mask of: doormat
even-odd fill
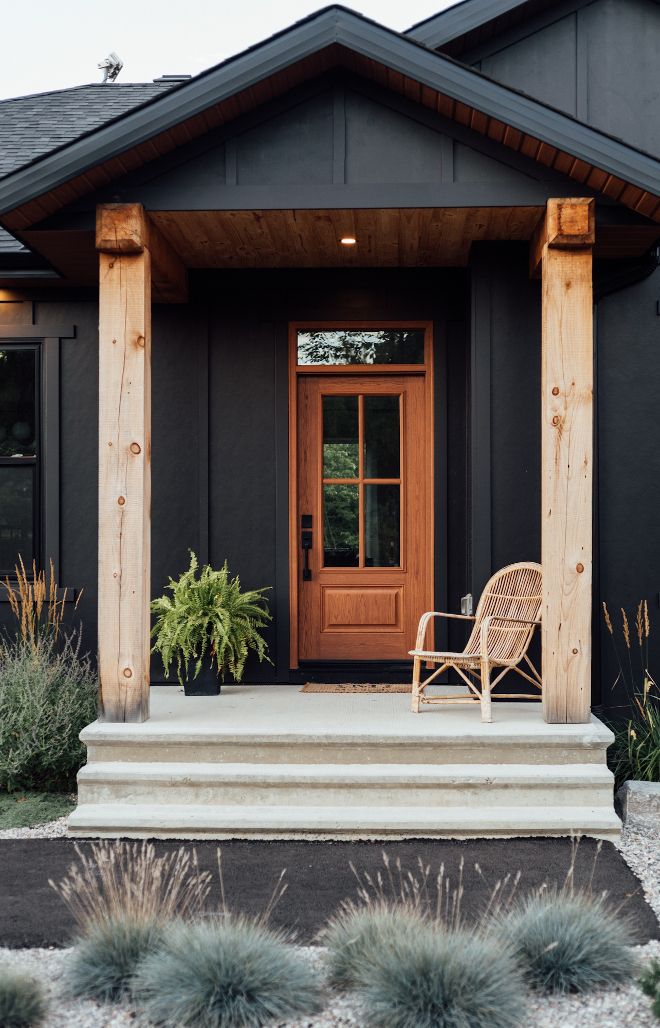
[[[411,684],[392,684],[382,683],[378,684],[362,683],[307,683],[299,690],[304,693],[338,693],[342,694],[361,693],[409,693],[411,689]]]

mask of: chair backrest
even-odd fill
[[[507,566],[493,575],[486,585],[477,606],[474,626],[465,652],[479,652],[481,625],[486,617],[493,617],[488,636],[488,652],[494,659],[514,662],[522,659],[530,643],[534,629],[531,624],[516,625],[502,620],[498,622],[498,617],[535,622],[540,620],[542,596],[542,566],[528,561]]]

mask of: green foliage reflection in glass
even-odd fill
[[[359,471],[358,400],[356,395],[343,396],[337,395],[328,395],[323,397],[323,477],[327,479],[346,478],[357,478]]]
[[[299,331],[297,337],[297,359],[299,365],[360,365],[383,364],[424,364],[424,329],[387,329],[379,330],[339,329]]]

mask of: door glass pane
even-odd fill
[[[384,485],[364,485],[365,551],[365,567],[395,567],[400,565],[400,486],[388,484]]]
[[[329,567],[357,567],[359,563],[359,522],[358,501],[359,487],[355,485],[335,485],[323,486],[324,512],[324,566]]]
[[[424,329],[390,329],[372,330],[350,329],[299,331],[297,337],[297,360],[299,365],[316,365],[424,364]]]
[[[357,478],[359,462],[358,410],[358,396],[323,396],[323,478]]]
[[[0,570],[4,573],[13,571],[20,553],[26,566],[30,566],[34,555],[33,544],[33,498],[34,466],[0,466]]]
[[[36,456],[35,380],[36,368],[36,349],[8,348],[0,351],[0,456],[6,457],[23,456]]]
[[[364,478],[398,478],[400,473],[399,396],[364,395]]]

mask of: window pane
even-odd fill
[[[356,478],[358,474],[359,455],[358,430],[358,396],[323,396],[323,478]]]
[[[325,485],[323,490],[324,494],[324,567],[355,567],[359,565],[359,532],[358,485]]]
[[[364,395],[364,478],[398,478],[400,473],[399,396]]]
[[[395,567],[400,565],[400,487],[396,485],[368,485],[364,486],[365,496],[365,565],[369,567]]]
[[[20,554],[28,567],[31,563],[34,555],[33,530],[33,487],[35,470],[33,466],[0,466],[0,571],[5,572],[12,572]]]
[[[424,364],[424,329],[379,330],[322,330],[298,332],[297,360],[299,365],[325,364],[331,365],[392,364]]]
[[[0,350],[0,456],[8,457],[17,456],[36,456],[35,380],[36,368],[36,353],[35,349],[7,348]]]

